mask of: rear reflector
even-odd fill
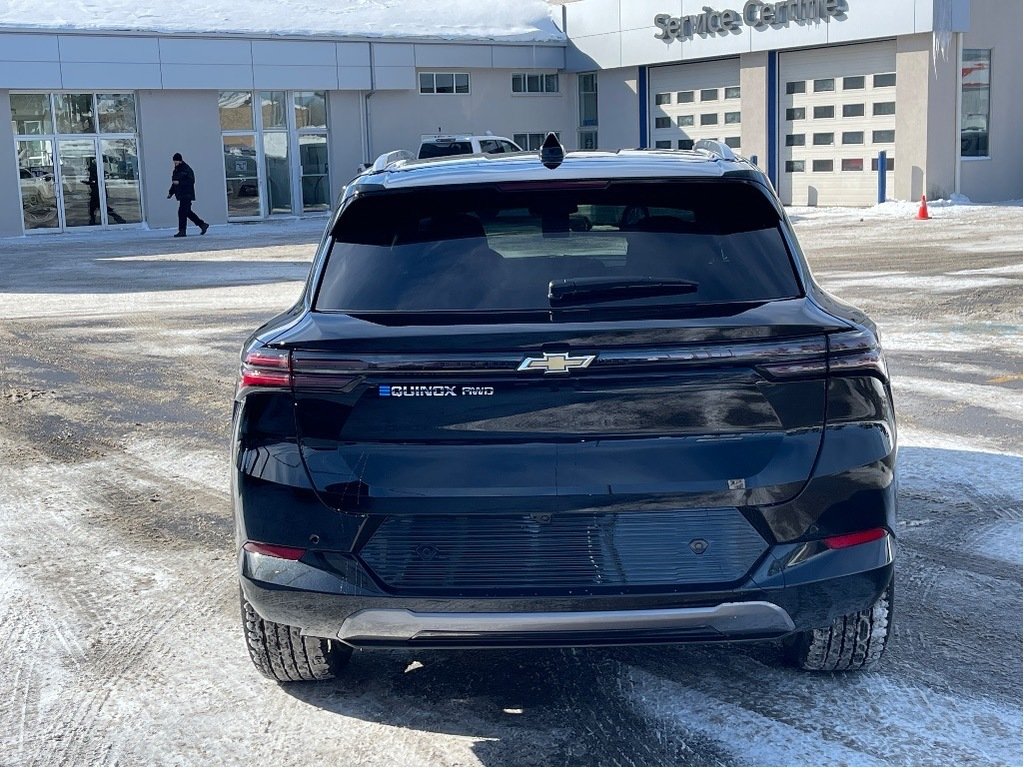
[[[249,541],[244,544],[243,549],[252,553],[265,555],[282,559],[295,561],[300,559],[304,555],[306,550],[298,548]]]
[[[290,388],[292,384],[291,363],[290,351],[263,348],[248,352],[245,356],[240,371],[239,387],[243,388],[250,387],[275,388]]]
[[[887,533],[884,528],[877,528],[850,534],[846,534],[830,537],[824,539],[825,545],[831,549],[839,549],[846,548],[876,540],[883,538]]]

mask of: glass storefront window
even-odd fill
[[[14,131],[16,135],[38,135],[53,133],[49,94],[39,93],[41,94],[11,94],[10,101]]]
[[[252,97],[252,93],[243,91],[222,91],[219,95],[219,107],[220,123],[222,131],[241,130],[254,130],[254,123]]]
[[[256,143],[254,135],[224,135],[223,145],[228,213],[230,218],[257,217],[261,215],[260,204]]]
[[[100,141],[101,154],[103,165],[103,182],[105,197],[107,224],[138,223],[142,221],[141,198],[138,153],[135,139],[104,139]]]
[[[295,114],[296,129],[315,128],[327,129],[327,116],[325,92],[321,91],[313,92],[298,92],[294,94]]]
[[[121,93],[43,93],[11,94],[12,123],[18,137],[17,146],[24,227],[26,231],[44,228],[62,230],[79,227],[92,227],[139,223],[143,221],[138,153],[136,103],[134,92]],[[27,138],[38,135],[38,140]]]
[[[309,134],[299,136],[299,153],[301,168],[302,203],[304,212],[323,211],[330,208],[327,150],[327,136],[320,134]]]
[[[96,132],[94,104],[93,94],[55,94],[55,107],[57,114],[57,132],[61,134],[84,134]]]
[[[989,157],[991,49],[964,49],[961,70],[961,113],[960,140],[962,157]]]
[[[53,142],[48,140],[38,141],[17,141],[20,191],[25,230],[56,228],[60,226],[54,175],[53,154]]]
[[[97,94],[97,112],[99,120],[99,129],[101,133],[135,133],[137,129],[135,103],[134,94],[124,93],[120,94]]]
[[[268,208],[270,213],[292,213],[291,180],[288,152],[288,134],[284,132],[265,132],[263,136],[263,141],[265,168],[265,177],[267,185]]]
[[[287,128],[287,109],[284,91],[265,91],[260,93],[260,100],[263,129],[282,128]]]

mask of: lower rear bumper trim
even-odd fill
[[[339,639],[350,644],[434,640],[485,639],[489,636],[541,637],[547,634],[595,633],[625,631],[640,633],[704,629],[724,635],[779,635],[791,632],[796,628],[788,613],[778,605],[764,601],[727,602],[716,606],[661,609],[503,613],[471,612],[418,612],[402,609],[363,609],[346,618],[337,634]]]

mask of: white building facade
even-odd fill
[[[361,163],[391,149],[415,149],[421,134],[439,132],[496,133],[532,149],[552,130],[568,148],[686,148],[699,138],[721,139],[765,167],[786,204],[871,205],[883,181],[888,198],[946,197],[957,192],[979,202],[1021,198],[1021,3],[1017,0],[726,0],[722,7],[705,6],[700,0],[570,0],[552,5],[556,24],[566,32],[555,39],[449,39],[86,30],[0,27],[0,237],[176,224],[176,204],[166,199],[173,153],[180,152],[197,173],[196,210],[210,223],[323,214]]]
[[[580,0],[564,5],[565,29],[571,42],[566,63],[571,71],[595,75],[598,106],[590,126],[601,146],[644,146],[670,149],[685,148],[701,137],[721,140],[757,161],[768,172],[786,205],[871,205],[878,201],[880,181],[890,199],[947,198],[956,192],[979,202],[1021,199],[1022,3],[1016,0],[724,0],[721,6],[699,0]]]

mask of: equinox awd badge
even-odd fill
[[[542,353],[542,357],[526,357],[517,368],[518,372],[538,370],[542,371],[546,374],[555,373],[567,373],[571,370],[586,368],[596,359],[596,355],[590,355],[574,356],[561,353]]]

